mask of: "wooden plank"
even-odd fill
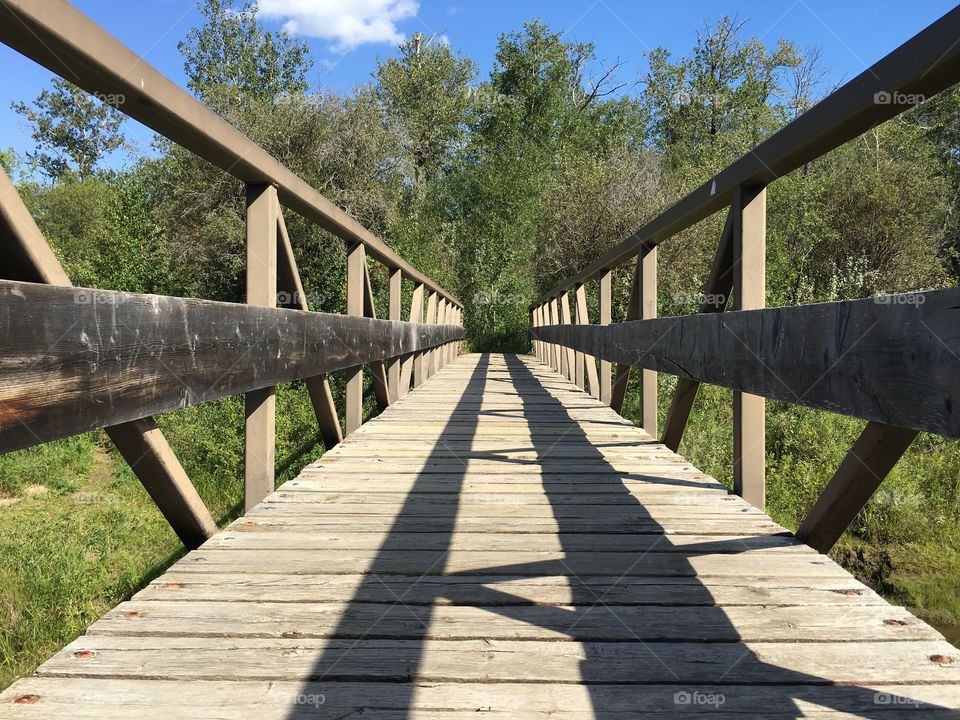
[[[618,414],[622,412],[629,380],[630,370],[630,365],[617,363],[611,394],[610,406]],[[640,319],[642,290],[643,286],[642,275],[642,258],[638,258],[635,266],[626,316],[628,322]]]
[[[248,305],[275,308],[277,301],[277,270],[278,226],[280,211],[275,186],[266,184],[247,184],[246,190],[246,300]],[[244,485],[244,508],[249,510],[275,489],[275,451],[276,399],[274,386],[265,386],[244,394],[245,430],[244,457],[245,462]]]
[[[0,451],[9,451],[104,426],[113,425],[229,395],[323,374],[377,359],[383,359],[441,343],[461,334],[461,330],[319,313],[178,298],[0,281],[0,362],[5,370],[0,378]]]
[[[366,295],[365,288],[367,268],[364,244],[358,243],[347,249],[347,271],[346,314],[358,317],[365,316],[364,308]],[[345,435],[349,435],[363,425],[363,368],[359,362],[345,370]]]
[[[736,674],[726,689],[732,695],[745,683],[784,684],[802,680],[815,685],[827,669],[842,683],[871,683],[924,681],[930,678],[930,654],[957,655],[956,650],[943,641],[900,641],[893,647],[880,642],[799,644],[782,642],[698,643],[658,643],[655,650],[636,642],[616,644],[598,641],[547,643],[536,640],[519,641],[499,639],[458,641],[429,640],[419,653],[410,640],[383,639],[367,641],[349,653],[350,642],[307,638],[283,641],[266,638],[197,638],[88,636],[74,642],[40,668],[40,677],[118,677],[132,664],[141,668],[145,680],[253,680],[270,677],[276,666],[286,666],[289,680],[368,678],[401,681],[407,664],[401,659],[422,654],[423,661],[414,678],[422,681],[453,680],[462,682],[493,681],[572,683],[586,681],[647,685],[657,683],[707,683],[728,680],[722,676],[735,663]],[[955,682],[960,671],[947,666],[940,671],[942,682]],[[413,607],[406,617],[413,622],[417,613],[430,614]]]
[[[388,319],[392,321],[401,321],[402,271],[397,269],[389,272],[389,298]],[[392,402],[398,399],[401,395],[400,391],[401,375],[401,358],[393,358],[387,362],[387,370],[390,400]]]
[[[564,376],[567,380],[573,381],[574,375],[575,351],[571,348],[560,348],[560,374]],[[572,325],[570,309],[569,292],[561,293],[559,300],[560,316],[560,324],[567,325]]]
[[[723,696],[723,713],[735,717],[761,717],[766,720],[882,718],[886,720],[937,720],[955,718],[960,701],[960,687],[951,684],[923,685],[865,682],[859,685],[826,685],[814,676],[799,675],[781,684],[697,683],[698,697],[715,699],[689,712],[678,712],[678,685],[674,682],[660,684],[606,683],[602,680],[572,683],[413,681],[408,678],[395,682],[338,681],[325,677],[310,681],[277,679],[204,681],[38,677],[21,680],[0,696],[0,704],[11,718],[67,717],[84,719],[128,720],[132,716],[146,720],[219,720],[244,716],[275,720],[293,717],[362,717],[363,713],[383,720],[468,720],[481,714],[499,718],[530,718],[536,720],[635,720],[638,716],[690,720],[710,714]],[[499,653],[487,650],[491,662],[498,659]]]
[[[600,399],[600,391],[599,380],[596,363],[596,358],[582,353],[581,363],[585,370],[587,383],[589,387],[589,393],[596,399]],[[586,288],[581,284],[576,291],[576,315],[578,324],[590,324],[586,298]],[[582,378],[579,386],[584,387]]]
[[[390,404],[389,382],[384,361],[378,360],[370,363],[371,379],[378,408],[382,413]],[[376,319],[377,315],[369,269],[365,261],[363,267],[363,316]]]
[[[844,606],[832,608],[828,614],[820,607],[783,606],[767,608],[762,614],[752,607],[622,606],[612,609],[585,597],[582,611],[519,604],[502,613],[469,606],[406,606],[396,602],[377,604],[230,602],[146,601],[138,600],[121,603],[88,629],[87,636],[141,636],[267,638],[297,637],[302,638],[387,638],[394,639],[480,640],[547,640],[671,642],[802,642],[939,641],[948,647],[938,632],[899,607]]]
[[[621,363],[640,366],[783,401],[849,415],[867,420],[956,437],[960,435],[956,377],[960,369],[960,338],[955,331],[960,305],[960,288],[849,301],[631,322],[608,327],[584,326],[543,328],[533,331],[546,341],[565,344]]]
[[[408,356],[402,367],[402,376],[403,394],[406,395],[409,390],[411,376],[414,387],[418,387],[424,383],[424,353],[416,352]],[[410,314],[410,323],[423,323],[424,313],[423,303],[424,289],[423,284],[416,284],[412,294]]]
[[[753,187],[739,189],[735,195],[731,211],[733,226],[732,238],[734,261],[733,269],[736,310],[752,310],[765,307],[766,189]],[[733,391],[733,484],[735,492],[760,509],[765,508],[765,399],[757,395]]]
[[[459,604],[486,607],[508,604],[572,605],[575,598],[597,594],[607,606],[633,605],[742,606],[757,607],[802,605],[823,607],[825,613],[835,606],[866,605],[888,607],[886,601],[864,585],[852,579],[783,579],[774,577],[726,578],[572,578],[568,575],[522,578],[502,575],[482,576],[422,577],[415,584],[406,576],[380,575],[381,583],[369,584],[364,575],[309,575],[287,576],[247,573],[202,574],[170,571],[136,594],[134,600],[198,601],[333,602],[388,602],[401,595],[405,603],[411,605]],[[484,593],[483,586],[501,585],[509,593]]]
[[[878,423],[869,423],[843,461],[798,530],[797,537],[819,551],[825,553],[833,546],[864,506],[918,434],[917,431],[883,425]]]

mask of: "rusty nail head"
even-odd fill
[[[138,611],[124,612],[124,616],[129,619],[135,619],[142,618],[143,614]]]
[[[185,586],[181,583],[171,582],[173,583],[166,583],[165,587],[168,589],[181,589]]]
[[[952,657],[945,655],[936,654],[929,656],[929,661],[937,663],[943,665],[951,664],[953,661]]]
[[[33,704],[37,702],[40,698],[40,696],[33,694],[26,694],[17,697],[14,702],[16,704]]]
[[[897,619],[887,619],[882,622],[887,626],[900,627],[904,626],[907,624],[905,621]]]
[[[90,650],[80,650],[73,653],[73,657],[79,659],[88,659],[94,657],[96,653]]]

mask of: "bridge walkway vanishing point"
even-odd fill
[[[449,365],[135,595],[100,619],[82,636],[0,696],[3,718],[437,718],[633,718],[646,716],[815,717],[960,717],[960,654],[929,626],[888,603],[825,556],[800,543],[765,515],[534,358],[509,355],[464,355]]]

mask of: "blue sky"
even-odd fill
[[[443,37],[478,63],[482,77],[490,70],[499,34],[520,28],[523,22],[537,16],[572,40],[594,42],[600,63],[623,62],[619,77],[626,82],[638,81],[646,69],[644,51],[661,45],[676,55],[687,54],[704,22],[728,13],[749,20],[745,31],[770,45],[784,37],[803,47],[820,46],[829,73],[826,83],[831,86],[853,77],[955,6],[947,0],[733,0],[556,0],[550,3],[516,0],[441,0],[258,0],[268,27],[287,26],[309,42],[315,65],[310,81],[317,87],[344,92],[369,79],[378,58],[392,54],[399,39],[418,31]],[[128,0],[74,0],[76,6],[181,85],[185,82],[177,42],[201,19],[193,0],[155,0],[133,3]],[[21,119],[9,109],[11,101],[33,99],[49,81],[51,73],[0,45],[0,64],[5,82],[0,86],[0,146],[26,150],[33,147]],[[144,152],[149,148],[150,132],[129,120],[125,131]]]

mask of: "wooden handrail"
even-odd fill
[[[389,268],[401,270],[406,277],[435,291],[461,308],[461,303],[431,278],[411,265],[347,213],[339,208],[245,135],[150,65],[102,27],[64,0],[0,0],[0,41],[88,92],[123,97],[124,101],[117,109],[215,165],[244,183],[269,183],[275,185],[281,203],[348,243],[362,243],[370,256]]]
[[[867,131],[872,127],[909,109],[910,105],[896,100],[903,97],[928,98],[954,85],[960,76],[960,8],[955,8],[843,86],[645,225],[578,273],[567,278],[539,299],[536,305],[557,297],[574,286],[596,278],[608,269],[619,266],[637,255],[643,246],[653,247],[731,204],[735,193],[739,187],[762,187]]]

